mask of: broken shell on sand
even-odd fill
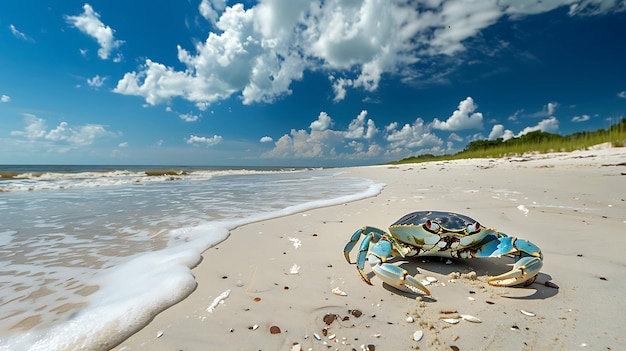
[[[347,293],[343,291],[337,287],[333,289],[332,288],[332,293],[336,295],[343,296],[347,296]]]
[[[460,315],[462,319],[470,322],[477,323],[482,323],[482,321],[478,318],[474,316],[470,315]]]
[[[533,317],[537,315],[534,313],[523,310],[520,310],[521,313],[527,316]]]
[[[419,331],[414,332],[412,337],[414,341],[420,341],[423,337],[424,334],[422,330],[417,330]]]
[[[443,321],[450,324],[456,324],[460,322],[460,320],[455,318],[446,318],[441,320]]]

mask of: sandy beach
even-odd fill
[[[198,284],[196,290],[187,298],[156,316],[151,323],[118,346],[113,350],[363,350],[410,350],[621,350],[626,349],[626,305],[622,299],[626,289],[626,148],[612,148],[498,159],[474,159],[393,166],[385,165],[343,169],[347,175],[372,179],[386,184],[381,194],[375,197],[243,226],[232,231],[229,238],[210,249],[193,272]],[[528,287],[503,288],[487,285],[487,277],[508,271],[513,260],[509,258],[472,260],[429,258],[396,259],[391,261],[422,280],[432,276],[438,280],[428,286],[433,298],[401,292],[372,277],[373,287],[361,281],[354,264],[346,263],[342,251],[352,232],[366,225],[385,229],[404,214],[420,210],[438,210],[459,212],[510,235],[529,240],[542,248],[545,263],[535,283]],[[461,315],[476,316],[481,324],[464,320],[450,325],[444,319],[460,319]],[[454,272],[464,273],[475,272],[477,279],[471,279],[471,274],[456,279]],[[423,337],[419,342],[412,339],[415,331],[423,331]],[[346,296],[333,294],[334,287],[344,291]]]

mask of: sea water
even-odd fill
[[[0,166],[0,298],[0,350],[68,350],[76,349],[107,350],[145,325],[154,315],[189,295],[197,285],[190,269],[198,264],[205,250],[227,238],[229,230],[245,224],[320,207],[352,201],[378,194],[384,186],[368,180],[350,177],[335,170],[301,170],[178,168],[165,171],[147,170],[143,167]]]

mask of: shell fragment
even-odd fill
[[[460,320],[455,318],[446,318],[441,320],[443,321],[450,324],[456,324],[460,322]]]
[[[422,330],[417,330],[419,331],[414,332],[412,337],[414,341],[420,341],[423,337],[424,334]]]
[[[532,317],[536,316],[536,314],[534,313],[523,310],[520,310],[521,313],[527,316]]]
[[[294,264],[290,269],[290,274],[298,274],[301,267],[296,264]]]
[[[347,293],[343,291],[337,287],[333,289],[332,288],[332,293],[336,295],[343,296],[347,296]]]
[[[215,298],[211,304],[207,309],[207,312],[212,313],[215,308],[220,304],[224,303],[224,301],[229,295],[231,291],[232,290],[228,289]]]
[[[478,318],[474,316],[470,315],[460,315],[462,319],[470,322],[477,323],[482,323],[482,321]]]

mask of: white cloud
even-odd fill
[[[87,146],[93,144],[97,139],[105,137],[111,137],[119,135],[108,130],[103,125],[89,124],[75,127],[71,127],[67,122],[61,122],[58,126],[53,129],[48,130],[45,120],[37,117],[31,114],[24,114],[24,119],[27,124],[23,131],[12,131],[11,135],[25,138],[32,141],[47,142],[51,142],[68,146],[72,148]]]
[[[84,33],[96,39],[101,48],[98,51],[98,56],[102,59],[108,59],[112,50],[117,49],[124,41],[114,39],[114,30],[100,22],[100,15],[94,11],[92,7],[87,3],[83,7],[84,12],[80,15],[76,16],[66,16],[67,22],[77,28]]]
[[[510,121],[514,121],[518,120],[519,116],[522,115],[524,110],[523,109],[519,109],[521,110],[518,110],[512,115],[507,118]]]
[[[213,24],[213,32],[208,33],[206,39],[191,50],[178,46],[178,59],[186,68],[179,70],[148,60],[134,72],[127,72],[117,85],[115,93],[140,96],[152,105],[166,102],[173,98],[182,98],[195,103],[202,108],[235,95],[240,96],[244,104],[260,102],[270,103],[284,95],[291,94],[291,82],[302,79],[305,70],[325,71],[328,75],[334,92],[334,102],[344,100],[349,88],[375,91],[385,74],[399,75],[412,80],[417,76],[424,80],[441,81],[442,77],[429,77],[429,72],[415,72],[410,65],[442,55],[450,56],[467,49],[467,39],[478,36],[482,30],[501,20],[541,13],[572,4],[574,0],[552,0],[540,2],[518,2],[510,0],[471,1],[461,0],[436,1],[432,0],[418,2],[370,0],[352,1],[265,0],[247,8],[238,3],[227,6],[225,0],[202,0],[198,8],[199,13]],[[612,0],[578,0],[576,12],[569,9],[572,15],[623,10],[624,5]]]
[[[334,81],[332,87],[335,94],[335,96],[333,99],[334,102],[338,102],[344,100],[347,93],[346,87],[349,87],[353,85],[353,81],[349,79],[339,78],[335,80],[331,75],[330,81]]]
[[[317,120],[312,122],[309,127],[312,131],[318,131],[320,132],[325,130],[332,126],[333,122],[330,116],[325,112],[320,112],[320,113]]]
[[[399,130],[397,130],[398,123],[391,124],[385,128],[388,134],[386,140],[389,142],[392,149],[409,149],[424,148],[434,146],[442,145],[443,141],[434,134],[430,132],[430,128],[421,118],[417,118],[415,122],[412,125],[406,124]]]
[[[129,144],[128,142],[123,142],[117,145],[119,146],[117,147],[122,148],[127,148]]]
[[[199,115],[195,115],[190,112],[190,113],[183,114],[179,114],[179,118],[186,122],[194,122],[198,120],[199,119]]]
[[[220,15],[226,7],[226,0],[202,0],[199,6],[199,11],[202,16],[206,19],[210,21],[214,26],[217,21]]]
[[[622,91],[620,92],[616,95],[620,98],[622,98],[626,99],[626,91]]]
[[[510,130],[503,128],[505,127],[501,124],[498,124],[494,125],[488,137],[489,140],[494,140],[500,138],[501,138],[505,141],[510,139],[514,137],[514,133]]]
[[[372,119],[368,119],[366,123],[365,118],[368,112],[364,109],[357,117],[350,122],[347,133],[346,134],[346,138],[351,139],[372,139],[378,132],[374,122]]]
[[[516,135],[516,138],[534,131],[540,131],[552,133],[558,131],[559,123],[556,117],[551,117],[540,121],[536,126],[530,126],[525,128]]]
[[[187,144],[202,144],[206,146],[212,146],[218,144],[222,139],[222,137],[218,135],[214,135],[213,137],[201,137],[193,135],[190,135],[190,136],[186,141]]]
[[[310,124],[310,131],[292,129],[290,133],[282,136],[276,141],[272,150],[263,154],[264,158],[300,158],[353,159],[376,157],[381,155],[384,150],[371,139],[377,131],[373,120],[364,121],[368,111],[362,111],[350,124],[347,130],[335,130],[329,129],[332,125],[332,119],[324,112],[320,113],[317,120]],[[359,143],[355,138],[365,140]]]
[[[101,87],[104,83],[104,81],[108,78],[104,77],[100,77],[99,75],[97,75],[92,78],[86,80],[89,86],[97,88]]]
[[[448,140],[459,142],[463,141],[463,138],[457,134],[453,132],[448,136]]]
[[[589,115],[583,115],[581,116],[575,116],[570,120],[573,122],[582,122],[587,121],[591,118],[590,117]]]
[[[458,107],[446,121],[441,121],[436,118],[433,121],[433,128],[443,130],[456,131],[468,129],[481,129],[483,116],[481,112],[474,112],[478,106],[476,105],[471,97],[468,97],[459,103]]]
[[[22,40],[28,41],[32,41],[34,40],[22,32],[17,29],[13,24],[10,24],[9,27],[10,30],[15,37]]]
[[[260,140],[261,143],[266,143],[273,142],[273,138],[272,138],[268,136],[263,136]]]
[[[542,110],[528,115],[526,115],[526,117],[537,118],[542,118],[554,116],[553,115],[559,105],[557,102],[550,102],[543,106]]]
[[[5,103],[7,103],[11,101],[11,100],[10,96],[6,95],[5,96],[4,94],[0,96],[0,102]]]
[[[558,103],[554,102],[551,102],[547,104],[547,114],[548,116],[552,116],[553,115],[555,111],[558,106]]]

